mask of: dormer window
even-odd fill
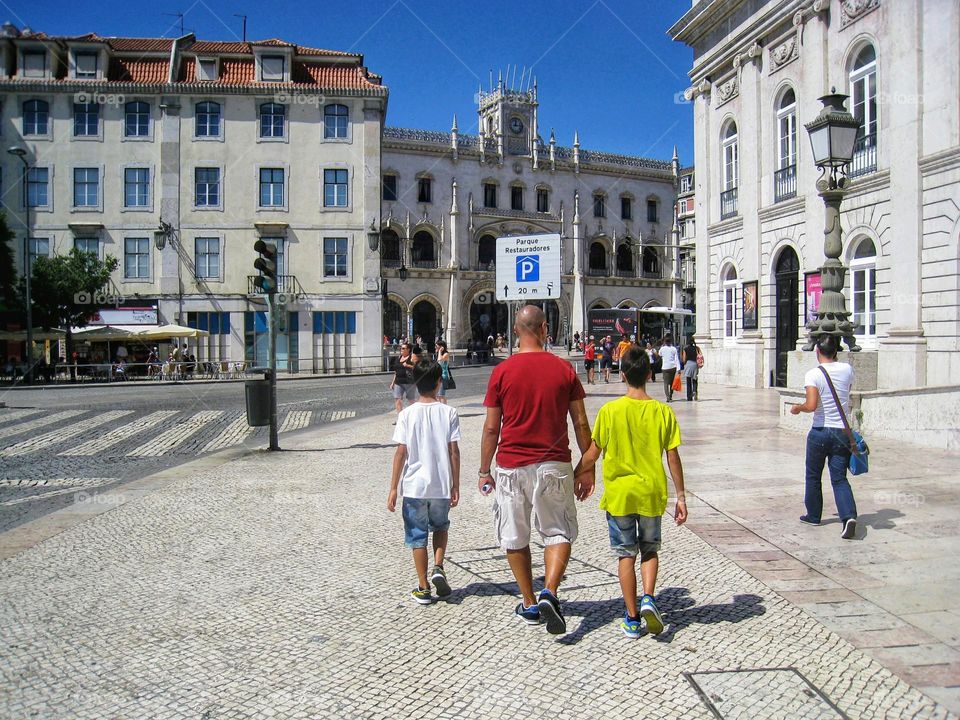
[[[285,79],[285,74],[286,58],[281,55],[264,55],[260,57],[261,75],[262,82],[283,82]]]
[[[22,76],[26,78],[42,78],[46,77],[46,52],[42,51],[24,51],[22,54]]]
[[[77,52],[75,55],[75,78],[97,78],[98,74],[98,57],[97,53],[91,52]]]
[[[217,60],[214,58],[197,58],[197,78],[201,81],[215,81],[218,79],[217,70]]]

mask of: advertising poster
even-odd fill
[[[637,312],[634,308],[630,310],[622,309],[597,309],[588,311],[588,335],[592,335],[598,339],[609,334],[616,339],[625,334],[628,336],[637,334]]]
[[[742,324],[744,330],[754,330],[758,328],[758,281],[743,282],[742,289]]]
[[[819,271],[805,274],[805,286],[804,290],[805,298],[805,322],[808,323],[816,319],[820,301],[821,291],[821,275]]]

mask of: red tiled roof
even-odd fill
[[[294,65],[293,82],[333,88],[367,88],[377,86],[381,83],[372,81],[366,74],[366,69],[358,66],[336,66],[313,64],[302,64],[298,63]]]
[[[154,58],[140,59],[115,57],[111,59],[108,77],[113,81],[152,84],[166,83],[168,78],[168,59]]]
[[[173,40],[166,38],[121,38],[114,37],[105,39],[113,50],[120,52],[169,52],[172,46]]]
[[[204,54],[208,53],[213,54],[252,54],[249,43],[241,42],[217,41],[198,41],[187,48],[188,52],[199,54]]]

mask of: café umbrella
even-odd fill
[[[205,337],[210,334],[206,331],[175,324],[168,324],[160,326],[153,327],[137,332],[136,337],[143,339],[159,340],[169,338],[194,338]]]

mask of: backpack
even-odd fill
[[[696,350],[697,350],[696,357],[697,368],[703,368],[705,361],[703,354],[699,347],[697,345]]]

